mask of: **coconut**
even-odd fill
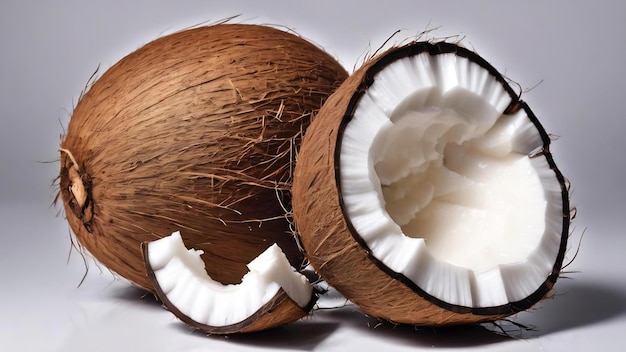
[[[171,313],[191,327],[209,334],[228,334],[261,331],[293,322],[307,315],[317,298],[316,294],[307,278],[291,267],[285,255],[275,243],[246,265],[250,271],[244,275],[239,284],[224,285],[212,279],[205,271],[205,264],[200,257],[202,251],[186,248],[178,231],[170,235],[155,241],[142,243],[142,247],[147,272],[155,288],[157,295]]]
[[[556,166],[549,149],[550,138],[529,106],[523,102],[500,73],[479,55],[454,43],[417,41],[391,49],[371,59],[351,75],[329,99],[307,131],[296,166],[293,190],[294,216],[305,253],[312,265],[327,282],[369,315],[397,323],[433,326],[494,321],[531,307],[550,291],[558,278],[566,249],[570,219],[569,197],[564,177]]]
[[[277,243],[295,267],[301,266],[303,257],[292,235],[289,216],[293,162],[304,130],[326,99],[348,75],[336,60],[317,46],[297,35],[273,27],[248,24],[218,24],[189,29],[158,38],[120,60],[92,83],[76,105],[61,143],[59,183],[65,214],[80,247],[113,272],[139,286],[153,291],[142,257],[141,243],[156,240],[181,229],[186,244],[205,253],[209,276],[224,284],[238,282],[247,271],[246,264],[271,245]]]

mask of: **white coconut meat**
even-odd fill
[[[543,147],[542,135],[524,110],[503,114],[513,100],[501,82],[486,69],[467,58],[450,53],[434,55],[425,52],[393,61],[374,76],[372,84],[359,100],[341,138],[339,182],[346,216],[371,255],[387,269],[403,276],[430,296],[452,305],[477,308],[500,306],[525,299],[538,289],[552,272],[559,252],[563,228],[562,187],[547,159],[537,154]]]
[[[272,245],[247,265],[249,272],[243,276],[241,283],[225,285],[213,280],[206,272],[204,263],[200,256],[204,252],[186,248],[179,232],[174,232],[169,236],[147,243],[146,260],[152,271],[160,292],[182,314],[199,324],[214,327],[223,327],[239,323],[249,318],[267,304],[282,290],[298,305],[303,308],[311,302],[313,295],[312,286],[303,274],[295,272],[290,265],[285,255],[276,244]]]

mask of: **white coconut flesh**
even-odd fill
[[[542,136],[523,108],[512,114],[503,114],[513,100],[502,84],[488,70],[466,58],[452,53],[433,55],[426,53],[397,59],[376,73],[372,84],[356,103],[353,116],[344,128],[339,155],[339,180],[345,213],[361,242],[366,245],[371,256],[388,269],[403,276],[429,295],[448,304],[474,308],[495,307],[525,299],[538,289],[552,272],[559,253],[563,224],[562,187],[548,161],[539,154],[543,146]]]
[[[278,294],[281,288],[296,304],[303,308],[309,304],[313,296],[312,287],[304,275],[294,271],[283,252],[277,244],[272,245],[247,265],[249,272],[243,276],[241,283],[225,285],[213,280],[205,271],[205,265],[200,256],[203,251],[186,248],[179,232],[175,232],[171,235],[149,243],[147,251],[148,255],[146,259],[152,270],[161,292],[166,296],[167,300],[183,314],[197,323],[213,327],[221,327],[239,323],[250,317]]]

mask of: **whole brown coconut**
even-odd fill
[[[180,230],[187,245],[203,251],[208,275],[223,283],[237,283],[247,271],[246,264],[274,243],[278,244],[295,267],[300,266],[303,258],[293,237],[288,216],[293,163],[304,130],[325,100],[348,75],[334,58],[299,36],[268,26],[237,24],[219,24],[186,30],[162,37],[147,44],[118,62],[97,79],[81,97],[73,113],[61,145],[60,194],[68,221],[80,245],[107,268],[143,288],[153,290],[142,260],[141,243],[155,240]]]

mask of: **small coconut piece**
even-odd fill
[[[370,60],[348,78],[326,103],[307,132],[298,158],[293,189],[294,215],[304,250],[312,265],[329,283],[369,315],[398,323],[435,326],[493,321],[529,308],[551,289],[559,276],[567,244],[570,217],[569,198],[565,180],[555,164],[549,149],[550,138],[526,103],[521,100],[500,73],[476,53],[452,43],[413,42],[390,50]]]
[[[307,278],[294,270],[278,245],[273,244],[247,265],[249,272],[244,275],[239,284],[224,285],[214,280],[207,274],[204,263],[200,256],[203,252],[199,250],[185,248],[180,232],[174,232],[169,236],[150,242],[142,243],[143,254],[147,272],[159,298],[172,313],[185,323],[197,329],[210,334],[226,334],[259,331],[283,325],[297,320],[307,315],[317,298]]]
[[[152,290],[143,263],[139,244],[183,228],[185,244],[205,251],[211,278],[223,283],[236,283],[247,270],[246,264],[273,243],[277,243],[296,268],[304,259],[291,233],[290,194],[293,166],[303,132],[325,100],[347,76],[345,69],[322,49],[303,38],[287,31],[263,25],[222,23],[184,30],[158,38],[126,56],[90,84],[74,109],[60,149],[59,197],[62,201],[67,219],[80,247],[111,271],[141,287]]]

